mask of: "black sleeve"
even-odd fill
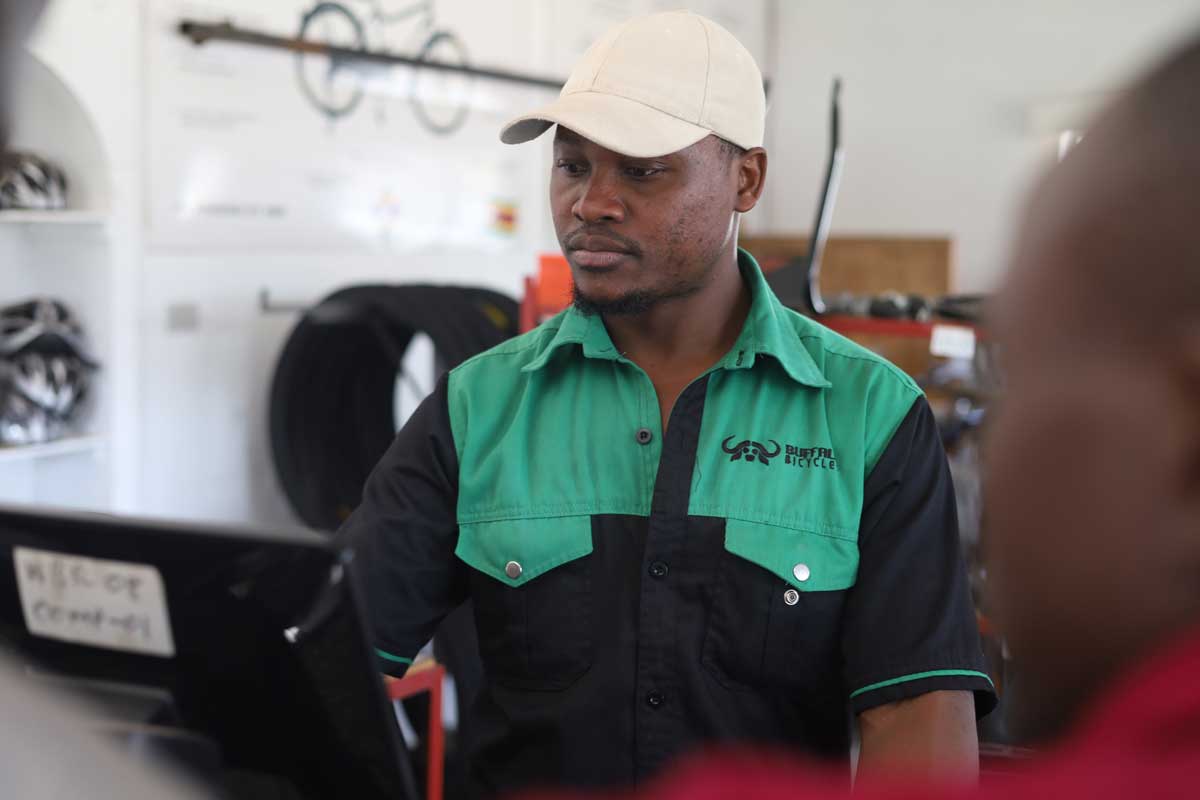
[[[415,411],[367,479],[362,502],[344,524],[337,535],[354,550],[360,578],[363,582],[381,672],[401,677],[418,651],[430,640],[439,622],[466,599],[466,573],[454,553],[458,538],[457,513],[458,462],[448,412],[447,376],[443,376],[435,390]]]
[[[958,537],[956,503],[949,468],[932,412],[923,397],[917,399],[866,481],[859,540],[860,560],[857,581],[848,598],[843,643],[847,684],[854,713],[937,690],[969,690],[975,693],[977,716],[983,716],[995,706],[994,688],[987,677]]]

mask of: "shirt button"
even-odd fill
[[[794,589],[787,589],[784,594],[784,601],[787,606],[795,606],[799,601],[799,593]]]
[[[649,573],[651,577],[658,578],[664,578],[668,573],[669,569],[667,564],[661,561],[653,561],[649,568]]]
[[[810,578],[811,572],[809,567],[803,563],[799,563],[794,566],[793,570],[793,574],[796,579],[801,582],[805,582]]]
[[[654,709],[660,708],[665,702],[665,696],[661,691],[653,690],[646,695],[646,701],[649,706]]]
[[[646,445],[650,443],[653,439],[653,432],[647,428],[640,428],[636,434],[636,439],[639,444]]]
[[[517,561],[509,561],[505,567],[505,573],[507,577],[514,580],[520,577],[524,571],[522,567]]]

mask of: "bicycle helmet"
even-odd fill
[[[91,376],[98,366],[84,349],[82,329],[68,308],[60,302],[43,297],[0,308],[0,445],[24,445],[46,442],[63,436],[74,422],[87,395]]]
[[[52,163],[34,154],[25,152],[10,152],[0,158],[0,209],[45,210],[61,210],[66,208],[67,180],[62,170]]]

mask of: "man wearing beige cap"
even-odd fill
[[[550,195],[556,229],[574,276],[575,306],[549,322],[452,370],[406,425],[368,481],[362,504],[345,527],[366,561],[372,621],[383,671],[399,676],[450,609],[474,599],[485,683],[468,717],[471,776],[480,795],[539,785],[620,785],[642,781],[690,751],[719,742],[767,743],[830,758],[846,757],[852,714],[861,731],[863,771],[893,766],[971,776],[976,767],[975,715],[995,702],[982,662],[959,551],[952,487],[930,411],[915,384],[893,366],[779,304],[750,255],[737,249],[738,218],[761,197],[766,173],[764,85],[753,58],[725,29],[690,12],[638,17],[603,36],[580,61],[556,102],[505,126],[504,142],[526,142],[556,125]]]

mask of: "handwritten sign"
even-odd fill
[[[166,657],[175,655],[161,574],[153,566],[84,557],[15,546],[13,560],[26,625],[31,635],[109,649]]]

